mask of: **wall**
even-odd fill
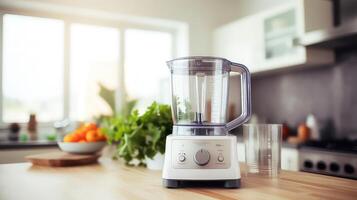
[[[337,64],[330,66],[324,66],[317,68],[313,68],[266,76],[256,77],[252,78],[252,88],[253,112],[270,123],[280,123],[287,122],[290,126],[295,127],[300,123],[305,121],[308,114],[314,114],[322,126],[332,119],[336,131],[337,137],[354,136],[357,132],[357,92],[356,88],[357,76],[357,50],[345,52],[338,56]]]
[[[182,21],[188,24],[189,32],[189,55],[211,55],[212,50],[211,43],[212,43],[211,38],[212,32],[215,27],[235,19],[240,15],[239,11],[239,7],[241,0],[187,0],[75,0],[30,0],[26,1],[22,0],[4,0],[0,2],[0,8],[12,7],[11,5],[24,3],[29,4],[53,5],[66,6],[78,8],[83,8],[92,9],[133,16],[157,18]]]
[[[357,18],[356,14],[357,6],[357,1],[355,0],[343,0],[339,2],[340,4],[340,10],[344,11],[340,13],[340,22],[343,23],[347,23],[352,20],[356,20]]]

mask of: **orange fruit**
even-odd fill
[[[73,138],[71,134],[69,134],[64,137],[64,142],[72,142]]]
[[[69,134],[64,137],[64,142],[78,142],[80,139],[78,135],[73,133]]]
[[[99,129],[95,123],[86,123],[82,125],[81,126],[71,133],[65,136],[64,141],[67,142],[95,142],[100,140],[104,140],[106,139],[104,135],[101,133]]]
[[[77,142],[81,140],[80,135],[76,134],[72,134],[72,139],[73,137],[72,141],[73,140],[72,142]]]
[[[106,139],[105,135],[104,135],[100,129],[98,129],[97,132],[98,140],[101,141],[105,141]]]
[[[80,143],[85,143],[87,141],[83,139],[78,142]]]
[[[85,139],[86,137],[86,132],[82,131],[76,131],[75,134],[78,135],[79,138],[81,139]]]
[[[89,142],[96,142],[98,139],[97,132],[94,130],[90,130],[92,131],[88,131],[86,135],[86,140]]]
[[[84,129],[82,130],[86,132],[92,130],[96,130],[97,128],[96,124],[92,123],[88,123],[84,124],[82,128]]]

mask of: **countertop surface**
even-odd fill
[[[357,181],[346,179],[326,176],[301,172],[293,172],[283,171],[278,179],[271,179],[259,177],[242,177],[242,187],[238,189],[202,188],[168,189],[161,186],[161,172],[149,170],[142,167],[132,167],[126,166],[118,161],[113,161],[108,158],[101,158],[98,164],[74,167],[53,168],[49,167],[33,166],[29,163],[7,164],[0,165],[0,200],[45,199],[63,199],[67,200],[78,199],[103,199],[107,200],[140,199],[174,199],[193,199],[197,200],[212,199],[253,199],[257,200],[278,199],[339,199],[344,200],[357,198]]]

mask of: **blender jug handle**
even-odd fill
[[[231,71],[235,72],[239,72],[241,75],[241,95],[242,111],[240,116],[226,124],[226,129],[229,131],[241,125],[249,120],[251,116],[252,111],[251,104],[251,86],[250,73],[247,67],[244,65],[236,63],[231,63]]]

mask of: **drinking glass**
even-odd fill
[[[247,174],[253,174],[265,176],[270,177],[277,177],[280,171],[281,165],[281,152],[282,130],[282,125],[278,124],[244,124],[243,127],[243,135],[244,139],[245,149],[246,170]]]

